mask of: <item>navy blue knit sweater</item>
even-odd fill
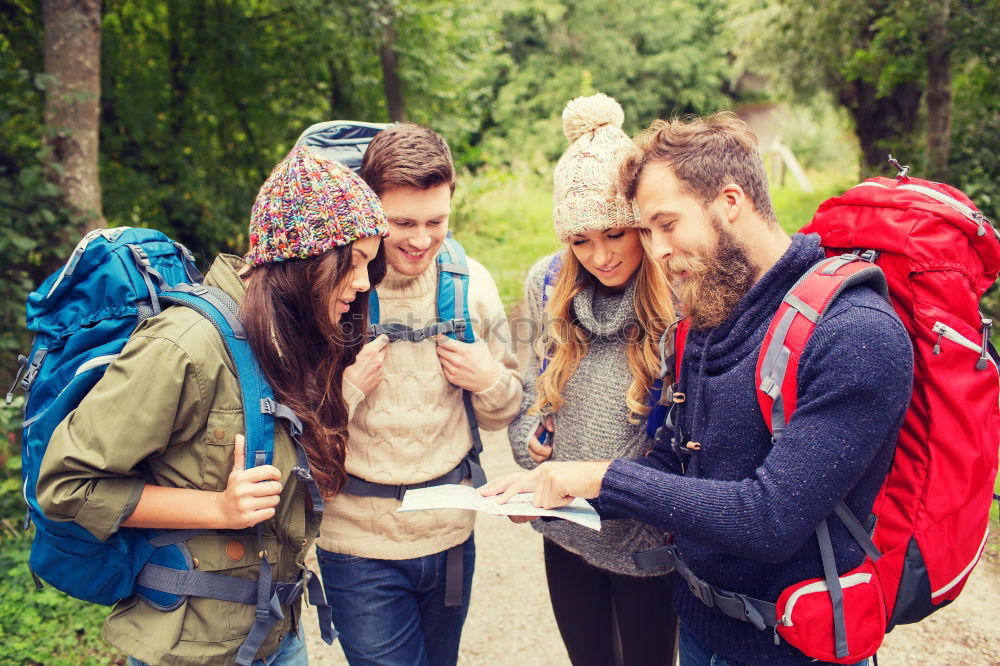
[[[787,252],[748,292],[722,326],[688,334],[679,387],[688,396],[679,417],[684,432],[702,445],[683,473],[668,443],[641,460],[615,460],[607,471],[595,505],[604,517],[633,517],[673,533],[681,555],[698,576],[722,588],[773,602],[784,587],[823,574],[814,530],[842,499],[863,521],[888,470],[898,430],[911,393],[913,357],[908,335],[890,306],[873,290],[864,285],[842,292],[817,327],[803,352],[798,371],[798,402],[793,417],[775,446],[764,423],[754,389],[755,368],[764,334],[785,293],[808,268],[823,257],[816,236],[795,235]],[[726,658],[745,664],[816,664],[786,643],[776,646],[771,630],[761,631],[704,605],[680,582],[673,598],[681,621],[696,638]],[[858,566],[865,556],[837,518],[828,521],[840,572]]]

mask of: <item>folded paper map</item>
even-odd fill
[[[453,484],[436,486],[406,491],[401,506],[396,510],[401,512],[440,509],[469,509],[495,515],[532,516],[548,516],[567,520],[595,530],[600,530],[601,521],[600,517],[590,504],[579,498],[575,498],[569,505],[553,509],[546,509],[532,506],[533,493],[522,493],[513,497],[505,504],[497,504],[497,496],[482,497],[476,489],[469,486]]]

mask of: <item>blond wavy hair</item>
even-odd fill
[[[582,358],[587,354],[589,333],[576,322],[571,309],[574,297],[596,281],[579,262],[568,244],[563,253],[561,266],[552,295],[543,314],[546,320],[543,332],[535,346],[539,359],[548,359],[548,365],[536,381],[537,398],[529,413],[552,414],[562,408],[566,402],[562,393],[568,381],[575,373]],[[643,248],[643,258],[637,271],[633,305],[637,321],[628,325],[625,330],[626,354],[632,381],[624,397],[629,411],[628,421],[633,424],[649,413],[648,393],[660,370],[659,339],[675,319],[671,289],[661,268],[650,256],[645,235],[640,235]]]

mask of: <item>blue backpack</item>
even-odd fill
[[[380,131],[387,128],[390,124],[369,123],[354,121],[328,121],[315,124],[306,129],[297,140],[295,146],[306,145],[312,148],[313,152],[321,157],[342,163],[356,172],[359,170],[363,156],[372,138]]]
[[[79,404],[119,354],[138,324],[170,305],[187,306],[213,321],[237,370],[246,421],[246,467],[272,463],[275,417],[286,420],[299,452],[299,464],[293,471],[310,488],[314,511],[322,511],[323,502],[311,478],[303,449],[297,444],[302,425],[288,407],[278,404],[249,347],[236,303],[221,290],[200,285],[202,278],[189,251],[157,230],[120,228],[91,231],[80,241],[64,268],[47,279],[28,297],[27,323],[35,338],[30,356],[23,359],[17,379],[27,395],[22,446],[23,491],[27,507],[25,529],[33,522],[36,529],[28,564],[39,588],[42,580],[76,598],[106,606],[137,594],[156,609],[174,610],[190,595],[258,605],[257,620],[236,661],[249,665],[274,622],[281,618],[280,606],[271,602],[290,603],[308,586],[310,600],[319,607],[323,639],[331,643],[335,635],[321,585],[309,574],[297,583],[272,583],[270,566],[264,558],[259,582],[194,569],[186,541],[202,532],[198,530],[163,531],[123,527],[103,542],[77,523],[47,519],[37,502],[36,489],[41,462],[53,430]]]

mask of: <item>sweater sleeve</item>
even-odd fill
[[[348,412],[348,422],[353,418],[358,406],[365,400],[366,396],[364,392],[353,384],[346,378],[346,377],[342,377],[342,393]]]
[[[524,289],[524,301],[531,332],[528,359],[523,376],[523,396],[518,414],[508,427],[508,434],[514,459],[522,468],[533,469],[538,465],[529,455],[528,442],[540,423],[540,415],[527,413],[537,398],[535,383],[539,374],[539,366],[540,362],[536,345],[542,333],[542,326],[544,314],[541,297],[545,272],[552,256],[546,256],[534,264],[527,274]]]
[[[37,488],[39,502],[45,515],[55,520],[76,521],[100,540],[108,539],[133,512],[144,487],[139,468],[146,458],[163,453],[172,441],[190,438],[206,422],[209,399],[203,392],[205,384],[189,354],[172,340],[137,335],[132,338],[96,385],[54,431],[41,464]]]
[[[893,442],[909,401],[913,374],[913,357],[909,339],[899,320],[882,310],[855,304],[825,317],[804,350],[799,369],[798,402],[790,422],[759,466],[746,479],[722,480],[679,476],[659,468],[625,460],[614,461],[604,478],[597,506],[606,513],[633,517],[723,552],[768,562],[781,562],[791,556],[865,475],[882,446]]]
[[[480,428],[489,431],[504,429],[517,414],[522,396],[522,389],[517,359],[512,349],[510,326],[494,281],[486,269],[477,261],[469,259],[470,275],[470,303],[476,337],[485,341],[499,368],[499,373],[495,382],[484,390],[473,394],[472,403]]]

